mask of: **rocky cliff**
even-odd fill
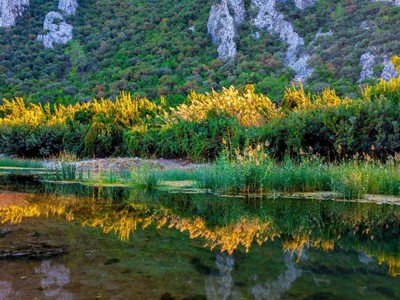
[[[47,48],[54,48],[53,44],[64,44],[71,40],[73,36],[73,27],[65,22],[62,13],[52,11],[47,14],[44,23],[44,29],[47,30],[47,34],[43,35],[38,35],[38,40],[43,42],[44,46]]]
[[[292,24],[284,19],[286,17],[275,9],[276,0],[252,0],[250,7],[251,14],[256,16],[250,20],[258,30],[266,30],[274,34],[278,34],[282,41],[289,46],[285,55],[285,64],[294,69],[296,73],[295,80],[305,81],[312,73],[312,68],[308,67],[307,63],[309,56],[304,50],[304,40],[296,33]],[[208,23],[208,32],[211,34],[213,42],[218,44],[218,57],[223,60],[233,59],[237,52],[235,40],[236,33],[238,26],[245,20],[245,5],[243,0],[223,0],[212,6]],[[298,0],[294,2],[298,8],[302,9],[315,4],[315,0]],[[259,37],[259,32],[254,32],[254,38]]]
[[[15,25],[16,18],[20,16],[21,16],[25,9],[29,4],[29,0],[0,0],[0,27],[9,27]]]
[[[43,42],[43,45],[47,48],[54,48],[53,44],[65,44],[73,38],[73,26],[69,24],[64,21],[64,16],[72,15],[75,14],[78,4],[76,0],[59,0],[58,8],[60,12],[51,11],[46,15],[43,27],[43,29],[48,32],[44,35],[38,35],[37,39]]]
[[[260,35],[259,31],[266,30],[271,33],[279,35],[281,41],[287,45],[287,49],[284,61],[285,65],[291,68],[295,71],[295,76],[292,80],[305,82],[313,73],[313,68],[308,65],[310,56],[305,49],[304,39],[296,32],[292,23],[287,20],[287,17],[276,9],[277,0],[251,0],[250,9],[248,15],[253,16],[249,21],[258,29],[258,32],[254,32],[253,36],[258,39]],[[237,30],[241,23],[245,21],[246,12],[245,9],[245,4],[243,0],[220,0],[220,2],[212,6],[208,22],[208,31],[212,37],[212,41],[218,45],[218,57],[225,61],[236,58],[237,48],[235,40]],[[362,68],[358,82],[362,82],[368,78],[374,78],[374,73],[373,69],[377,64],[374,54],[367,52],[360,57],[360,64]],[[390,61],[383,59],[378,59],[384,67],[380,78],[387,80],[398,75]],[[295,7],[303,10],[316,4],[316,0],[294,0]],[[400,5],[400,0],[374,0],[371,2],[387,2],[396,5]],[[334,32],[321,33],[321,28],[316,34],[314,41],[320,36],[328,35],[331,36]]]
[[[308,7],[315,5],[315,3],[318,1],[314,0],[294,0],[294,2],[297,8],[302,9],[302,10],[307,8]]]
[[[77,1],[75,0],[59,0],[58,9],[64,13],[66,15],[74,15],[76,12],[78,5]]]

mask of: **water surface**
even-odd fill
[[[46,187],[28,179],[18,185],[3,182],[0,197],[0,299],[396,299],[400,299],[400,208],[396,206],[312,200],[294,200],[250,198],[222,198],[207,194],[151,193],[130,189],[55,185]]]

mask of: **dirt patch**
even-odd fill
[[[90,171],[96,173],[103,171],[117,171],[131,170],[138,167],[147,166],[152,169],[171,170],[192,170],[205,165],[203,164],[198,164],[190,162],[185,160],[175,159],[152,159],[130,158],[106,158],[102,159],[98,159],[84,160],[71,163],[76,165],[78,170],[82,170],[84,172]],[[44,164],[49,168],[55,168],[60,167],[60,163],[51,161]]]
[[[4,207],[14,205],[23,205],[28,204],[28,199],[30,195],[31,194],[12,192],[6,192],[0,191],[0,207]]]

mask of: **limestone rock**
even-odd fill
[[[211,34],[213,42],[219,44],[218,51],[218,57],[223,60],[227,60],[235,57],[236,53],[236,44],[234,40],[237,26],[244,20],[245,11],[244,2],[243,0],[222,0],[218,3],[213,5],[211,9],[207,27],[209,34]]]
[[[397,6],[400,6],[400,0],[374,0],[371,2],[386,2],[391,3]]]
[[[78,5],[77,0],[59,0],[58,9],[64,13],[64,15],[74,15],[76,12]]]
[[[375,57],[372,53],[368,52],[367,52],[363,54],[360,59],[360,63],[362,66],[362,70],[360,74],[360,78],[357,82],[361,82],[368,78],[373,76],[373,68],[375,65]]]
[[[391,61],[386,59],[383,63],[384,67],[380,76],[383,80],[388,81],[392,78],[397,78],[399,75]]]
[[[307,66],[307,61],[310,56],[306,53],[301,53],[301,49],[304,45],[304,41],[294,30],[293,25],[284,19],[284,15],[278,12],[275,7],[276,0],[251,0],[251,9],[254,11],[258,11],[257,15],[252,21],[255,26],[260,30],[265,29],[270,32],[278,34],[282,41],[288,45],[288,48],[285,59],[285,64],[296,71],[296,75],[295,80],[304,81],[312,74],[313,70]]]
[[[308,7],[315,5],[316,1],[317,0],[294,0],[294,2],[296,6],[297,7],[302,10],[306,9]]]
[[[9,27],[15,25],[15,22],[17,17],[22,16],[22,14],[27,6],[29,6],[29,0],[0,0],[0,27]]]
[[[64,17],[58,12],[49,12],[46,16],[44,23],[44,29],[49,32],[45,35],[39,35],[37,39],[43,42],[44,46],[47,48],[53,48],[53,43],[60,44],[65,44],[72,39],[73,35],[73,26],[72,26],[64,21]]]

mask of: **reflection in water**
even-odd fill
[[[206,280],[205,287],[207,299],[214,300],[225,300],[229,298],[232,299],[240,299],[239,295],[235,295],[235,293],[232,293],[232,288],[233,282],[231,273],[233,269],[234,265],[234,256],[226,253],[217,253],[216,258],[216,265],[218,269],[218,273],[210,275]]]
[[[73,295],[68,291],[64,290],[63,288],[66,284],[70,283],[70,271],[64,265],[60,264],[52,264],[51,260],[46,260],[41,263],[40,267],[36,268],[35,269],[36,274],[41,274],[42,276],[40,283],[43,290],[44,295],[47,297],[57,297],[54,299],[63,300],[68,300],[73,299]]]
[[[256,300],[276,300],[281,298],[281,294],[289,290],[294,281],[302,274],[302,271],[296,268],[294,263],[292,260],[292,255],[286,252],[284,255],[284,260],[287,270],[277,278],[277,280],[270,282],[266,282],[262,284],[258,284],[252,288],[251,292]]]
[[[366,265],[367,265],[373,262],[374,260],[374,259],[362,251],[358,253],[358,258],[360,262]]]
[[[4,281],[0,281],[0,299],[14,299],[15,297],[15,293],[10,282]]]
[[[256,244],[261,245],[271,240],[278,239],[282,240],[282,251],[296,253],[300,259],[304,249],[312,248],[327,251],[332,251],[337,248],[365,253],[365,257],[360,257],[360,262],[365,262],[367,257],[376,258],[379,264],[388,264],[390,275],[397,276],[400,272],[399,234],[400,230],[400,208],[387,205],[373,205],[353,203],[342,203],[323,201],[311,201],[255,200],[250,203],[239,199],[229,199],[206,197],[199,195],[177,195],[163,194],[156,197],[157,201],[149,200],[146,195],[134,191],[130,194],[125,191],[123,200],[105,201],[94,194],[90,197],[83,198],[48,195],[33,196],[27,203],[23,204],[0,207],[0,217],[1,223],[9,222],[13,223],[20,222],[24,218],[54,215],[62,216],[69,221],[73,220],[85,226],[100,227],[107,233],[115,233],[123,240],[128,240],[134,231],[151,226],[158,228],[173,228],[189,234],[190,238],[205,240],[206,246],[231,254],[240,247],[247,251]],[[225,274],[230,275],[227,268]]]

